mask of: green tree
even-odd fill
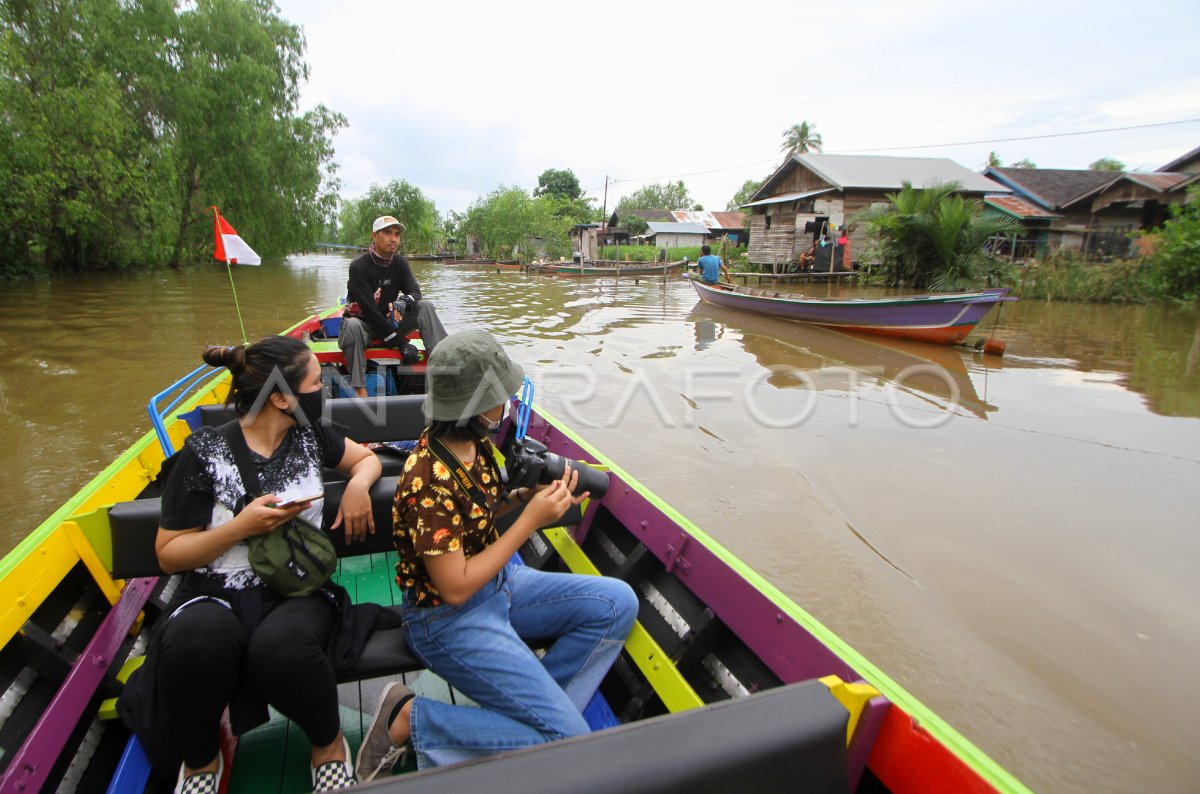
[[[372,185],[363,197],[344,202],[339,213],[338,242],[353,245],[366,245],[370,242],[371,226],[375,218],[384,215],[392,215],[405,224],[406,230],[403,239],[403,250],[409,252],[421,252],[434,251],[445,240],[445,234],[434,202],[426,197],[419,188],[404,180],[394,180],[385,185]]]
[[[821,135],[816,132],[816,124],[811,124],[805,120],[799,124],[793,125],[782,133],[784,141],[780,149],[789,156],[821,151],[823,144]]]
[[[577,200],[582,198],[583,192],[578,179],[571,169],[555,169],[551,168],[544,171],[538,178],[538,186],[533,192],[534,197],[551,196],[567,200]]]
[[[970,288],[983,279],[989,269],[995,269],[997,263],[984,251],[988,241],[998,234],[1009,234],[1020,228],[1015,219],[983,215],[982,202],[967,199],[956,193],[960,185],[954,181],[925,189],[916,189],[906,181],[899,192],[886,195],[891,206],[875,207],[857,214],[856,219],[866,221],[882,255],[884,265],[892,281],[920,289],[952,290]]]
[[[1039,166],[1028,158],[1022,158],[1022,159],[1014,162],[1008,167],[1017,168],[1026,168],[1035,169]]]
[[[758,191],[762,184],[763,180],[755,180],[751,179],[744,182],[727,204],[726,211],[737,211],[743,205],[749,202],[754,193]]]
[[[0,0],[0,155],[7,166],[0,175],[0,205],[5,222],[0,238],[0,275],[64,269],[98,269],[173,263],[211,255],[210,205],[219,205],[263,256],[281,255],[314,242],[332,215],[336,190],[330,136],[345,120],[323,107],[297,114],[299,83],[307,74],[299,28],[279,18],[270,0],[204,0],[178,5],[171,0],[57,0],[40,2]]]
[[[1098,171],[1115,171],[1122,172],[1126,170],[1126,164],[1113,158],[1102,157],[1089,164],[1088,169]]]
[[[989,152],[987,159],[985,163],[985,167],[1002,167],[1003,163],[1001,159],[994,150]]]
[[[1151,278],[1164,293],[1181,300],[1194,301],[1200,300],[1200,186],[1194,186],[1189,190],[1187,203],[1171,206],[1171,216],[1160,232],[1156,233],[1155,251],[1151,258]]]
[[[303,115],[296,114],[301,82],[307,78],[303,36],[299,27],[279,17],[271,0],[200,0],[179,13],[179,39],[171,55],[178,63],[167,120],[173,130],[178,196],[178,232],[172,264],[182,261],[189,246],[194,256],[207,246],[207,206],[216,205],[237,224],[240,233],[264,256],[280,256],[314,242],[336,205],[336,184],[331,137],[346,121],[322,105]]]
[[[555,212],[560,206],[550,197],[533,197],[525,190],[519,187],[500,186],[494,191],[476,200],[468,209],[461,228],[462,233],[477,235],[482,251],[488,256],[507,257],[519,252],[528,255],[533,237],[543,238],[548,255],[557,256],[570,252],[570,245],[568,233],[575,221],[560,216]]]

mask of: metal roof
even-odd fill
[[[1129,172],[1124,175],[1127,179],[1159,192],[1172,190],[1181,183],[1186,181],[1194,175],[1182,173],[1160,172]]]
[[[1200,157],[1200,146],[1190,151],[1156,169],[1161,172],[1172,172],[1181,166],[1188,164],[1192,161]]]
[[[829,192],[836,188],[824,188],[815,190],[782,194],[741,205],[742,208],[771,204],[789,202],[798,200]]]
[[[704,225],[697,223],[653,222],[648,222],[647,225],[651,233],[656,234],[664,233],[685,234],[693,234],[708,235],[708,230]]]
[[[721,229],[741,229],[744,225],[744,213],[738,212],[712,212],[700,210],[679,210],[670,212],[675,221],[681,223],[699,223],[711,231]]]
[[[799,164],[820,176],[827,182],[840,188],[865,188],[899,190],[907,180],[916,188],[927,188],[952,181],[959,183],[963,192],[994,193],[1008,192],[1006,187],[947,158],[931,158],[849,155],[799,154],[792,158]]]
[[[1121,172],[1087,170],[1083,169],[1056,169],[991,167],[984,171],[1009,185],[1021,194],[1052,210],[1062,209],[1096,190],[1107,186],[1123,176]]]
[[[984,202],[1002,211],[1021,219],[1052,219],[1062,217],[1050,212],[1020,197],[1008,195],[990,195],[983,198]]]

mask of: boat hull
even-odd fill
[[[718,288],[691,281],[701,300],[720,306],[845,330],[947,344],[961,342],[996,304],[1016,299],[1007,296],[1004,288],[977,292],[876,299],[807,299],[742,288]]]
[[[648,265],[636,263],[605,265],[584,263],[580,264],[562,264],[542,265],[534,268],[536,272],[552,273],[560,275],[591,276],[608,276],[612,277],[627,276],[665,275],[681,272],[687,264],[682,261],[669,263]]]

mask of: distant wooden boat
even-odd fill
[[[1008,289],[989,289],[984,291],[881,298],[808,298],[798,294],[727,285],[707,285],[692,279],[692,284],[702,300],[716,305],[805,322],[828,327],[949,344],[961,342],[994,305],[1018,299],[1006,295]]]
[[[451,259],[443,260],[442,264],[446,266],[459,267],[479,267],[491,269],[511,269],[518,270],[524,267],[519,260],[501,260],[481,258],[479,259],[471,259],[459,260]]]
[[[561,275],[594,276],[661,276],[683,271],[687,264],[686,260],[665,263],[631,262],[589,260],[581,263],[573,262],[534,264],[530,266],[530,271]]]

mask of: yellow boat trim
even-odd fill
[[[52,533],[26,554],[19,564],[0,580],[0,645],[6,645],[20,630],[46,598],[80,560],[74,543],[63,525],[58,530]]]
[[[624,647],[671,713],[704,706],[704,702],[687,682],[674,663],[640,623],[636,622]],[[561,527],[544,531],[545,538],[551,543],[572,572],[590,575],[600,575],[598,571],[567,531]]]
[[[830,675],[819,679],[830,691],[833,696],[846,708],[850,715],[847,726],[847,746],[853,738],[859,720],[868,702],[881,694],[878,690],[868,684],[843,682],[838,676]]]
[[[144,654],[126,660],[115,677],[121,684],[125,684],[132,672],[141,667],[145,660]],[[109,721],[117,718],[117,696],[102,701],[97,714],[98,719],[102,721]]]

